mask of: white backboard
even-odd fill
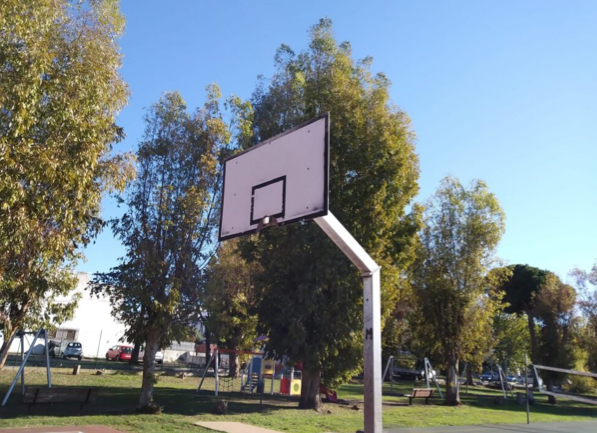
[[[326,113],[227,159],[224,163],[224,180],[219,238],[220,241],[247,234],[256,232],[259,224],[266,217],[275,217],[279,226],[327,215],[328,211],[329,137],[329,113]]]

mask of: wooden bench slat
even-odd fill
[[[425,403],[428,404],[428,399],[432,397],[433,397],[434,391],[436,390],[424,388],[414,388],[411,394],[405,396],[409,398],[409,404],[412,404],[412,400],[415,398],[423,398],[425,399]]]
[[[82,405],[88,403],[95,403],[98,390],[97,388],[66,388],[62,387],[56,388],[32,388],[28,387],[23,398],[24,403],[32,405],[39,403],[79,403]]]

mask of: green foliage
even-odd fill
[[[570,273],[576,281],[578,297],[578,304],[584,317],[584,322],[582,334],[580,340],[580,344],[587,354],[586,364],[585,367],[594,372],[597,372],[597,263],[591,268],[591,271],[587,272],[577,268]]]
[[[508,304],[505,310],[508,313],[515,313],[519,314],[524,313],[533,316],[532,307],[534,303],[534,296],[545,281],[548,271],[543,270],[527,265],[512,265],[508,267],[512,273],[511,277],[506,280],[501,288],[504,292],[504,302]]]
[[[530,350],[532,362],[536,362],[539,358],[539,343],[537,333],[538,328],[536,321],[535,303],[537,294],[544,283],[549,272],[544,270],[527,265],[522,265],[518,264],[509,266],[506,268],[511,271],[511,276],[502,283],[500,288],[504,293],[504,301],[506,304],[505,312],[521,315],[524,313],[527,319],[528,329],[530,340]]]
[[[140,408],[152,401],[154,359],[151,353],[175,340],[193,339],[200,312],[202,272],[213,251],[213,233],[218,221],[217,207],[221,186],[220,160],[222,152],[227,152],[231,133],[222,117],[219,105],[220,91],[216,85],[207,87],[207,99],[203,107],[192,114],[188,113],[185,102],[178,92],[166,93],[150,110],[145,119],[145,135],[138,149],[138,177],[129,190],[126,199],[128,209],[121,219],[113,222],[113,230],[126,246],[126,256],[121,259],[121,264],[107,273],[96,275],[94,291],[108,294],[113,308],[113,315],[126,325],[126,337],[131,341],[146,340],[143,381]]]
[[[514,371],[517,369],[524,370],[525,362],[525,355],[530,355],[530,337],[526,315],[509,314],[501,311],[494,319],[493,326],[493,337],[496,343],[493,349],[492,357],[495,362],[510,371]]]
[[[20,327],[44,326],[67,319],[71,315],[76,302],[64,305],[55,302],[56,297],[65,297],[77,284],[72,272],[81,250],[103,227],[99,214],[102,195],[107,191],[122,189],[134,173],[129,155],[112,155],[112,144],[123,137],[123,132],[115,123],[117,113],[127,102],[128,90],[119,73],[121,55],[116,41],[122,30],[124,21],[115,0],[75,2],[63,0],[41,0],[33,2],[1,0],[0,11],[0,323],[7,339]]]
[[[496,198],[482,181],[473,181],[468,189],[463,187],[457,179],[449,177],[444,179],[435,195],[427,204],[417,257],[412,270],[412,282],[415,306],[411,319],[418,340],[435,342],[431,349],[439,352],[445,361],[448,372],[446,400],[447,404],[460,404],[456,383],[459,360],[473,360],[487,356],[493,342],[492,331],[493,319],[500,308],[502,294],[496,289],[507,274],[502,270],[493,268],[497,263],[495,251],[505,228],[504,222],[505,216]]]
[[[248,350],[252,349],[253,340],[256,336],[257,316],[255,311],[258,300],[253,281],[253,276],[259,273],[258,264],[254,263],[249,263],[241,257],[237,250],[237,241],[231,240],[220,246],[216,257],[212,259],[206,273],[207,282],[205,289],[203,304],[204,308],[209,314],[206,320],[206,325],[229,349]]]
[[[575,394],[587,395],[594,396],[597,391],[597,382],[593,379],[589,377],[573,375],[570,375],[565,386],[566,391]]]
[[[372,75],[369,60],[354,62],[349,43],[338,44],[333,36],[330,20],[324,19],[311,29],[309,49],[297,55],[288,46],[282,45],[275,56],[276,72],[269,81],[263,80],[253,96],[254,118],[253,145],[327,111],[331,114],[330,209],[381,266],[384,318],[390,312],[403,281],[402,272],[411,259],[417,227],[417,215],[405,215],[405,209],[417,193],[418,162],[414,149],[415,138],[407,115],[389,101],[390,81],[382,74]],[[264,332],[271,336],[268,348],[279,356],[288,356],[292,362],[303,361],[306,370],[323,373],[325,383],[334,387],[360,369],[362,358],[362,283],[357,271],[332,242],[312,223],[307,222],[283,228],[271,228],[244,243],[243,254],[252,260],[259,260],[265,270],[256,281],[262,296],[259,313]]]
[[[567,369],[572,369],[575,364],[575,353],[574,328],[577,323],[574,313],[576,293],[573,287],[564,283],[554,274],[548,273],[536,296],[534,307],[539,328],[538,360],[540,364]],[[561,381],[561,375],[549,371],[544,374],[548,388],[552,386],[551,382]]]

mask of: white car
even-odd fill
[[[155,358],[155,362],[159,364],[162,364],[164,360],[164,355],[162,351],[158,350],[156,353]],[[144,353],[145,347],[141,346],[139,353],[139,361],[142,362],[144,357]]]
[[[80,361],[83,355],[81,343],[77,342],[67,342],[65,341],[55,346],[50,352],[53,357],[60,357],[64,359],[71,358],[76,358]]]

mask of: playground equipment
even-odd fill
[[[394,370],[395,360],[394,356],[390,356],[386,364],[382,378],[382,385],[385,381],[388,374],[389,372],[390,384],[390,391],[393,392],[394,376]]]
[[[46,330],[40,329],[36,332],[30,332],[21,330],[17,332],[9,342],[7,348],[9,348],[15,337],[20,337],[20,342],[21,364],[2,402],[1,406],[5,406],[20,376],[21,379],[21,394],[25,396],[25,365],[30,356],[35,348],[35,344],[42,334],[44,339],[44,349],[46,361],[47,380],[48,388],[51,388],[51,377],[49,353],[48,339]],[[35,336],[25,356],[24,352],[24,341],[27,334]]]
[[[274,395],[274,384],[276,380],[282,378],[285,369],[283,365],[276,364],[274,360],[264,359],[264,355],[262,352],[225,349],[215,349],[211,358],[206,366],[197,390],[198,393],[203,385],[205,378],[210,367],[214,368],[215,388],[215,395],[218,396],[221,387],[223,391],[232,391],[233,383],[232,378],[224,377],[220,378],[219,372],[220,368],[219,361],[220,355],[229,355],[233,354],[246,355],[253,355],[247,366],[247,368],[241,371],[240,392],[256,393],[263,393],[266,379],[270,379],[270,394]],[[299,381],[298,388],[300,395],[300,380],[294,379]],[[292,382],[294,387],[296,382]]]
[[[425,377],[426,385],[427,389],[431,389],[430,384],[430,379],[429,381],[430,375],[434,382],[438,391],[440,398],[444,398],[442,393],[438,382],[437,381],[436,376],[434,372],[434,370],[428,358],[424,358],[424,365]]]
[[[509,391],[513,399],[514,397],[514,393],[513,395],[512,387],[508,384],[506,375],[505,374],[502,368],[498,364],[498,372],[500,380],[500,383],[503,394],[503,398],[507,400],[507,390]]]

